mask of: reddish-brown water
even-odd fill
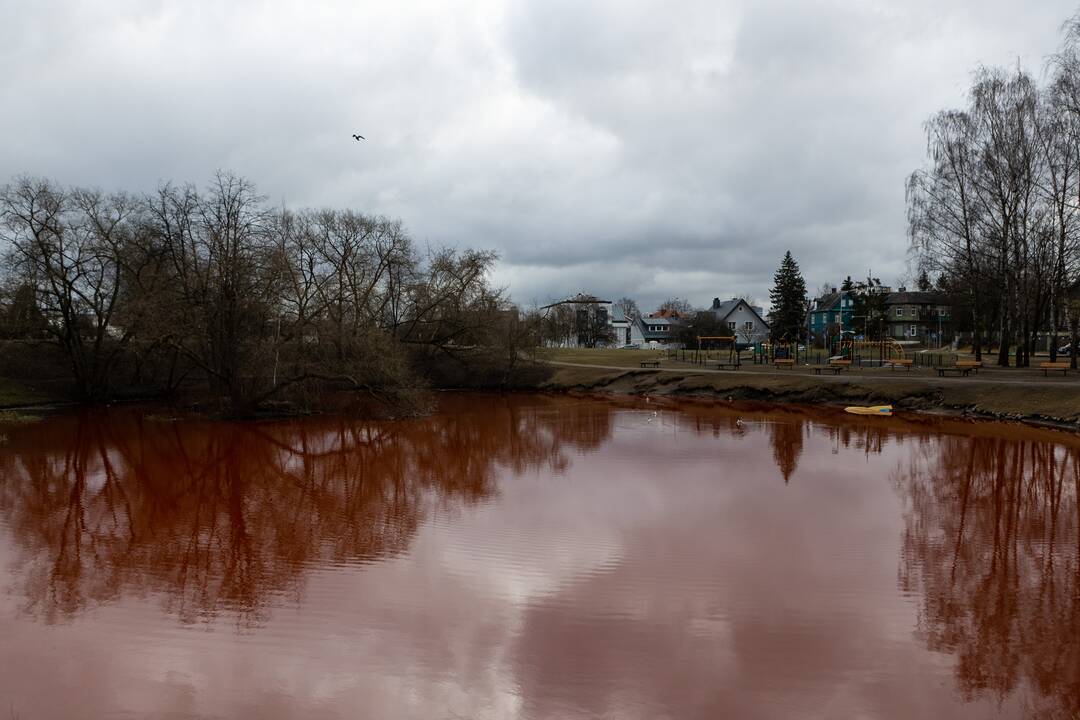
[[[543,397],[447,396],[438,415],[414,421],[375,423],[322,418],[251,424],[162,421],[129,409],[88,412],[0,430],[8,440],[0,449],[0,718],[448,718],[1080,718],[1079,446],[1069,436],[1005,426],[975,426],[802,412]]]

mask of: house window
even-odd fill
[[[917,335],[917,326],[915,325],[911,325],[909,329],[909,333],[911,337],[916,337]]]
[[[744,324],[744,329],[748,331],[752,331],[754,329],[754,325],[753,321],[746,321]]]
[[[940,308],[937,310],[937,314],[939,318],[943,318],[946,316],[946,312],[944,308]]]
[[[903,308],[899,307],[897,307],[895,313],[896,317],[902,317],[903,315]]]
[[[736,322],[734,321],[728,321],[728,329],[734,331],[736,327]]]

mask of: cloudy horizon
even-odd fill
[[[107,9],[72,0],[5,6],[0,24],[0,100],[9,111],[0,116],[0,183],[23,173],[112,190],[148,191],[164,180],[205,184],[217,168],[249,177],[276,205],[345,207],[400,218],[419,243],[491,248],[501,256],[494,278],[520,303],[544,302],[578,292],[636,299],[645,310],[674,295],[704,307],[714,298],[748,294],[763,303],[784,250],[792,250],[811,290],[870,272],[890,285],[908,276],[904,180],[924,159],[923,121],[940,108],[959,106],[977,65],[1022,65],[1038,77],[1060,41],[1059,25],[1077,10],[1076,0],[1052,0],[1018,13],[1016,2],[879,2],[854,0],[685,2],[681,4],[596,2],[353,3],[344,0],[214,3],[204,1],[111,2]]]

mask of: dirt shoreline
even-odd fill
[[[893,405],[897,410],[933,416],[978,420],[1018,422],[1033,426],[1080,433],[1080,382],[1029,382],[972,378],[942,380],[914,374],[878,375],[850,373],[839,377],[773,372],[714,372],[683,368],[645,369],[554,362],[549,365],[551,372],[547,379],[515,386],[513,390],[601,395],[648,396],[732,402],[759,402],[796,406]],[[34,415],[46,415],[78,408],[80,404],[64,398],[19,397],[13,393],[0,404],[0,412]],[[459,388],[465,391],[504,391],[511,388],[470,388]],[[128,398],[128,402],[155,402],[151,399]]]
[[[964,382],[935,382],[930,378],[915,377],[889,382],[874,382],[873,378],[846,377],[841,381],[821,382],[821,377],[804,375],[718,373],[706,374],[693,371],[620,369],[576,366],[558,366],[553,374],[539,389],[547,391],[594,394],[656,396],[733,401],[760,401],[781,404],[842,406],[891,404],[898,410],[934,415],[998,421],[1015,421],[1035,426],[1080,432],[1080,384],[1013,385],[971,379]]]

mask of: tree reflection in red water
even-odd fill
[[[159,593],[167,609],[185,622],[205,621],[228,609],[242,626],[258,625],[270,596],[299,593],[303,566],[313,563],[365,563],[405,551],[421,520],[432,510],[476,503],[496,493],[493,468],[564,467],[563,445],[591,446],[602,442],[610,432],[608,409],[589,413],[545,412],[543,405],[524,408],[512,402],[493,403],[483,418],[457,414],[453,402],[437,417],[397,423],[324,418],[249,424],[159,421],[132,410],[91,411],[16,430],[0,459],[0,509],[9,517],[22,551],[17,561],[28,611],[52,622],[77,613],[88,604],[107,602],[123,594]]]
[[[917,631],[931,649],[956,655],[957,686],[968,699],[986,692],[1001,700],[1019,687],[1029,690],[1032,716],[1050,718],[1080,718],[1080,540],[1077,497],[1080,490],[1080,449],[1032,439],[1019,431],[1016,438],[946,436],[923,448],[897,477],[897,485],[906,501],[905,530],[901,569],[902,587],[922,598]]]

